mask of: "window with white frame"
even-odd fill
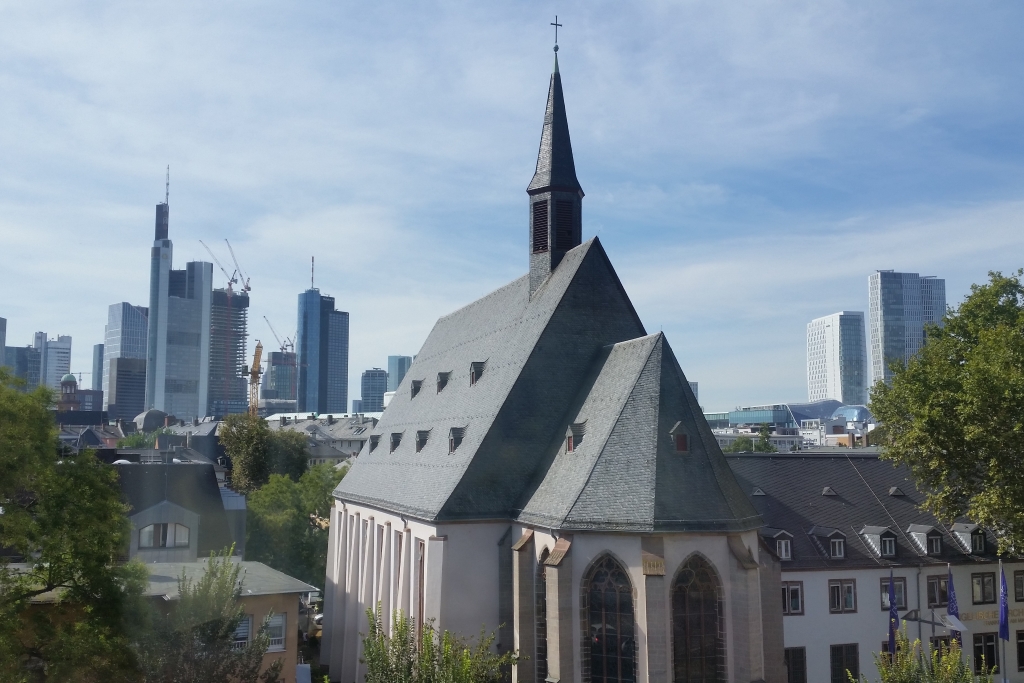
[[[830,540],[830,557],[834,559],[841,559],[845,557],[845,539],[839,538],[834,538]]]
[[[801,615],[804,613],[803,590],[803,582],[782,582],[783,614],[788,615]]]
[[[942,540],[940,535],[935,534],[927,536],[927,553],[930,555],[939,555],[942,551]]]
[[[906,610],[906,582],[905,578],[894,578],[893,583],[894,593],[897,609],[902,610]],[[886,611],[890,610],[889,593],[889,579],[884,577],[881,581],[881,610]]]
[[[829,608],[831,613],[845,613],[857,611],[856,592],[856,583],[854,579],[846,580],[830,580],[828,585],[829,589]]]
[[[189,547],[190,530],[187,526],[173,523],[158,523],[143,527],[139,531],[139,548],[162,548]]]
[[[247,646],[251,638],[251,631],[252,617],[248,615],[243,616],[235,630],[234,635],[233,649],[243,649]]]
[[[791,539],[777,539],[776,544],[777,554],[780,560],[787,561],[792,559],[791,543]]]
[[[285,648],[286,624],[286,614],[275,614],[270,619],[268,623],[268,634],[270,639],[268,651],[283,651]]]
[[[894,536],[884,536],[880,537],[881,553],[882,557],[894,557],[896,554],[896,540]]]

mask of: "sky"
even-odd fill
[[[534,170],[551,67],[554,17],[558,15],[561,72],[578,177],[585,191],[583,237],[600,237],[648,332],[663,331],[706,410],[806,399],[806,323],[839,310],[867,310],[867,277],[878,268],[943,276],[950,305],[959,302],[991,270],[1014,271],[1024,265],[1024,41],[1024,3],[923,1],[588,2],[180,2],[0,3],[0,316],[8,319],[7,345],[29,345],[34,331],[73,335],[72,371],[89,373],[92,344],[102,342],[108,305],[124,301],[147,306],[155,204],[163,200],[165,169],[170,164],[170,228],[176,266],[207,257],[201,239],[227,264],[227,238],[251,281],[250,342],[277,348],[265,315],[283,337],[295,335],[298,294],[310,285],[310,257],[316,256],[316,286],[351,314],[350,399],[358,397],[361,371],[386,365],[388,354],[415,355],[436,319],[525,273],[527,266],[527,187]]]

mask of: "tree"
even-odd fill
[[[1024,548],[1024,469],[1019,466],[1024,447],[1024,288],[1020,271],[1010,277],[992,271],[986,284],[972,286],[971,292],[956,310],[946,313],[943,327],[929,327],[924,348],[904,366],[894,364],[891,385],[879,383],[872,388],[870,409],[884,426],[880,440],[884,457],[908,467],[926,497],[923,505],[942,520],[951,521],[964,516],[996,532],[1001,550]]]
[[[326,573],[328,531],[325,526],[333,500],[332,493],[347,471],[347,467],[338,469],[328,464],[315,465],[302,475],[297,482],[286,476],[278,474],[271,475],[267,484],[249,495],[248,506],[246,556],[314,585],[322,586]]]
[[[429,624],[424,624],[418,644],[414,622],[398,609],[392,614],[392,636],[388,636],[383,625],[379,607],[377,612],[368,609],[369,632],[364,639],[363,659],[366,665],[366,683],[497,683],[504,680],[503,671],[517,662],[517,654],[510,652],[498,655],[490,651],[495,638],[482,632],[474,645],[446,631],[439,633]]]
[[[304,433],[298,432],[281,430],[283,431],[271,432],[270,443],[272,473],[289,476],[293,481],[297,481],[307,471],[309,458],[308,440]]]
[[[777,448],[770,442],[770,430],[768,424],[762,424],[759,431],[759,437],[753,449],[755,452],[772,453],[777,452]]]
[[[267,482],[272,471],[271,451],[270,447],[271,433],[265,419],[247,414],[228,415],[221,425],[218,432],[220,442],[224,445],[225,451],[231,462],[231,483],[233,488],[243,493],[248,493],[262,486]]]
[[[170,434],[173,432],[168,428],[161,428],[149,433],[135,432],[127,435],[123,438],[118,440],[117,448],[131,448],[150,449],[154,448],[158,436],[162,434]]]
[[[146,584],[145,568],[137,563],[122,564],[117,560],[128,543],[130,526],[117,482],[116,470],[98,461],[88,450],[78,454],[60,453],[55,426],[48,410],[53,398],[44,388],[26,394],[5,369],[0,368],[0,527],[0,545],[24,559],[28,566],[14,571],[7,555],[0,557],[0,680],[116,681],[133,679],[138,669],[127,642],[144,618],[140,597]],[[46,608],[32,609],[33,601],[46,599]]]
[[[240,564],[231,561],[232,548],[217,556],[211,556],[202,577],[194,582],[183,572],[178,581],[179,600],[171,610],[156,619],[153,629],[142,636],[136,644],[145,672],[145,683],[223,683],[230,680],[239,683],[273,683],[279,680],[283,663],[279,659],[261,675],[260,668],[270,643],[267,620],[262,624],[254,638],[243,648],[235,649],[234,632],[245,615],[238,599],[241,593]]]
[[[733,443],[725,449],[722,449],[726,452],[736,453],[743,452],[752,452],[755,450],[754,445],[754,441],[748,436],[741,435],[737,437]]]
[[[986,663],[988,671],[977,676],[973,674],[969,661],[970,655],[965,659],[958,643],[954,639],[949,645],[933,649],[926,655],[922,656],[922,648],[920,640],[910,642],[905,630],[897,630],[896,635],[896,652],[894,657],[886,653],[879,653],[874,655],[881,683],[991,683],[993,679],[992,670],[997,663]],[[857,682],[847,671],[847,676],[851,683]],[[860,680],[866,683],[868,679],[862,675]]]

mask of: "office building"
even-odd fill
[[[169,237],[169,207],[166,201],[156,207],[155,241],[151,251],[151,274],[147,340],[146,407],[156,409],[181,419],[205,417],[208,413],[212,287],[212,264],[204,262],[189,262],[183,270],[172,270],[173,246]]]
[[[296,401],[296,353],[287,351],[277,351],[267,354],[267,364],[261,387],[261,399],[280,401]]]
[[[92,371],[91,372],[90,383],[92,391],[102,392],[102,375],[104,360],[104,343],[93,345]]]
[[[829,399],[836,400],[848,405],[863,405],[867,403],[867,360],[863,312],[844,311],[815,319],[807,324],[807,367],[808,401],[813,402]]]
[[[4,318],[0,318],[0,367],[4,367],[6,365],[5,358],[6,332],[7,320]]]
[[[109,420],[133,420],[145,410],[146,386],[146,358],[111,358],[107,363],[108,376],[103,379],[107,388],[104,395]]]
[[[412,363],[413,359],[409,356],[388,356],[387,383],[386,391],[391,392],[396,391]]]
[[[328,413],[345,414],[348,401],[349,313],[335,310],[335,298],[321,295],[319,289],[311,288],[298,296],[298,318],[296,346],[297,376],[297,412]]]
[[[148,332],[148,308],[125,302],[109,305],[103,348],[104,359],[101,374],[102,384],[101,388],[104,392],[105,409],[109,409],[112,393],[111,388],[108,383],[111,376],[110,362],[116,358],[146,360]]]
[[[208,413],[216,417],[247,412],[248,394],[247,380],[242,374],[243,367],[251,361],[246,358],[247,326],[247,316],[250,300],[247,292],[233,292],[230,287],[226,289],[217,289],[212,292],[211,315]]]
[[[34,336],[34,348],[40,352],[39,384],[47,387],[55,391],[59,391],[61,387],[61,378],[70,372],[70,364],[72,337],[67,335],[59,335],[54,339],[48,339],[45,332],[36,332]]]
[[[359,414],[363,413],[362,400],[360,399],[352,399],[352,414]]]
[[[902,273],[886,270],[876,272],[869,276],[869,340],[870,384],[891,379],[891,363],[905,363],[918,352],[924,343],[926,326],[930,324],[941,324],[946,307],[945,281],[931,276],[922,277],[915,273]]]
[[[14,377],[23,380],[25,385],[21,388],[25,391],[31,391],[40,384],[41,351],[30,346],[24,347],[7,347],[5,349],[5,363],[10,369]]]
[[[371,413],[384,411],[384,394],[387,389],[389,377],[387,372],[379,368],[373,368],[363,372],[361,379],[361,400],[362,412]]]

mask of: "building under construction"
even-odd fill
[[[268,353],[268,362],[261,389],[261,400],[267,407],[267,414],[296,411],[296,392],[297,386],[296,355],[293,351],[283,350]]]
[[[246,364],[247,317],[249,305],[249,294],[244,291],[233,291],[229,288],[212,290],[210,326],[210,349],[208,414],[219,417],[230,414],[245,413],[248,408],[248,394],[247,381],[242,373]]]

